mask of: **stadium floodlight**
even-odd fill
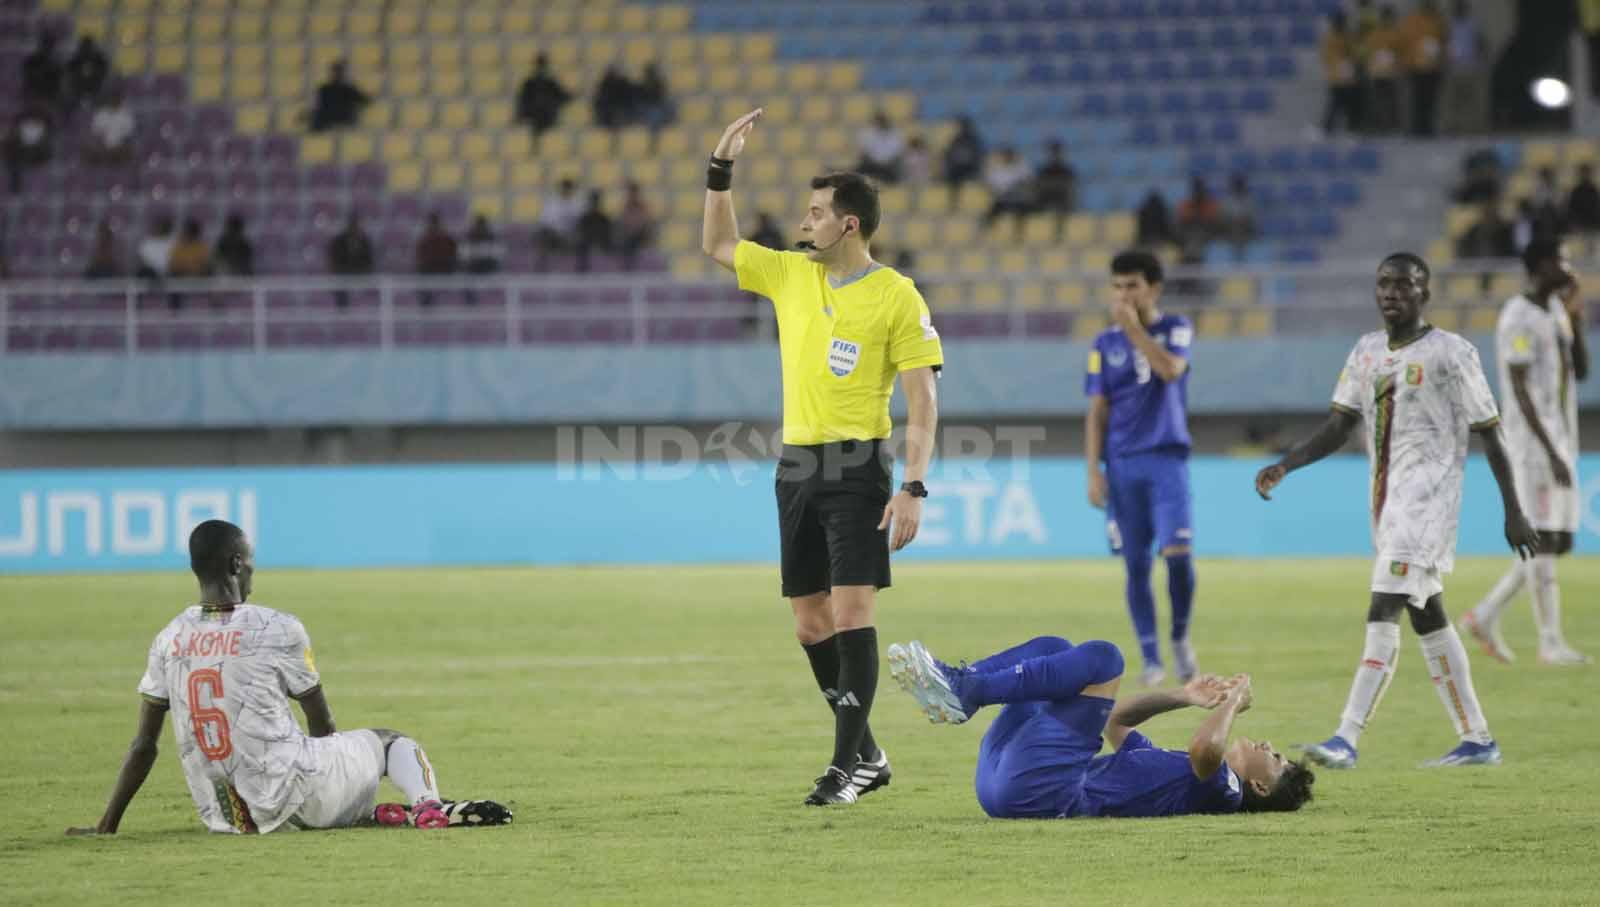
[[[1567,82],[1559,78],[1546,76],[1535,79],[1530,84],[1530,92],[1534,100],[1542,107],[1552,110],[1563,109],[1569,106],[1572,100],[1572,91]]]

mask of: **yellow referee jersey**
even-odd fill
[[[892,428],[889,410],[895,376],[900,371],[943,364],[942,347],[925,302],[910,278],[884,266],[837,290],[828,284],[825,268],[800,253],[774,251],[748,241],[739,242],[734,256],[739,287],[772,299],[779,328],[783,391],[783,443],[807,446],[846,440],[861,441],[888,438]]]

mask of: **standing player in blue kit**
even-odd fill
[[[1153,546],[1166,561],[1172,620],[1170,635],[1177,678],[1185,684],[1199,672],[1188,632],[1195,588],[1192,549],[1193,534],[1187,461],[1191,445],[1186,416],[1186,390],[1193,326],[1186,317],[1161,313],[1157,307],[1163,284],[1162,266],[1154,256],[1141,250],[1119,253],[1111,263],[1114,325],[1097,336],[1088,357],[1085,391],[1089,399],[1085,444],[1090,504],[1106,510],[1114,549],[1119,540],[1126,571],[1126,600],[1143,659],[1142,684],[1155,687],[1167,678],[1160,651],[1151,581]]]

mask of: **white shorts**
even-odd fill
[[[311,739],[317,770],[302,779],[307,794],[295,816],[298,825],[310,828],[336,828],[352,826],[370,817],[376,804],[376,796],[385,770],[386,758],[383,743],[373,730],[362,729]]]
[[[1430,598],[1443,592],[1444,588],[1441,574],[1437,570],[1391,560],[1380,556],[1375,560],[1372,575],[1371,592],[1405,595],[1411,608],[1423,609]]]
[[[1514,464],[1513,473],[1520,503],[1531,525],[1538,531],[1577,533],[1580,520],[1581,496],[1576,468],[1571,469],[1573,485],[1564,488],[1556,484],[1548,458],[1542,454],[1517,460]]]

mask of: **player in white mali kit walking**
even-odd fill
[[[1428,325],[1421,313],[1430,296],[1428,265],[1414,254],[1398,253],[1382,261],[1376,279],[1376,301],[1387,330],[1364,335],[1354,347],[1339,378],[1328,419],[1318,433],[1257,474],[1256,489],[1264,499],[1290,472],[1341,450],[1358,423],[1364,419],[1371,470],[1371,522],[1376,551],[1364,650],[1336,733],[1324,742],[1303,747],[1311,759],[1330,768],[1355,767],[1358,740],[1395,672],[1399,649],[1399,613],[1408,610],[1433,683],[1461,743],[1431,765],[1497,764],[1501,758],[1473,689],[1466,649],[1443,609],[1443,576],[1453,568],[1469,429],[1480,437],[1503,499],[1507,543],[1524,558],[1537,551],[1537,536],[1522,513],[1500,432],[1497,409],[1474,346],[1464,338]]]
[[[1591,660],[1567,644],[1561,627],[1556,558],[1572,551],[1581,508],[1577,468],[1578,434],[1576,383],[1586,379],[1589,367],[1577,281],[1558,241],[1540,240],[1529,243],[1522,256],[1529,280],[1529,292],[1513,297],[1503,305],[1496,331],[1496,344],[1507,441],[1519,494],[1527,505],[1531,524],[1540,532],[1540,552],[1529,563],[1515,562],[1484,600],[1461,618],[1462,627],[1477,639],[1488,654],[1508,663],[1515,657],[1500,633],[1500,615],[1526,582],[1530,585],[1541,662],[1557,665],[1583,665]]]
[[[513,819],[510,810],[492,801],[443,801],[428,757],[413,739],[387,729],[336,732],[303,624],[292,615],[247,603],[253,575],[253,551],[241,528],[212,519],[197,526],[188,540],[192,567],[200,583],[201,602],[182,611],[155,638],[139,690],[143,698],[137,731],[104,814],[95,827],[68,829],[68,835],[113,834],[156,759],[158,739],[168,711],[172,711],[180,761],[200,817],[210,831],[222,833],[265,833],[281,828],[328,828],[373,824],[426,828],[507,824]],[[387,775],[410,800],[410,804],[375,804],[379,783]],[[289,699],[299,701],[311,734],[302,733],[292,714]]]

